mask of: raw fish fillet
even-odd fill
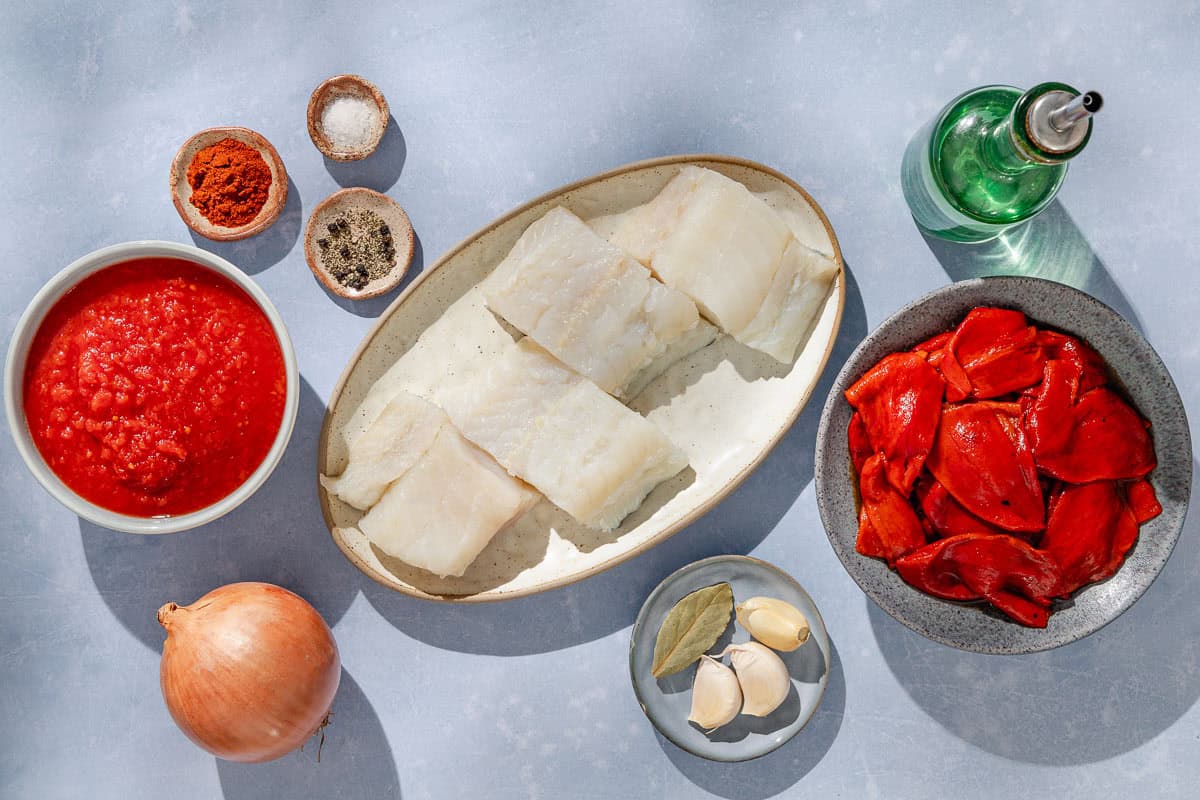
[[[388,486],[412,467],[431,446],[441,426],[448,421],[443,411],[425,400],[403,391],[391,399],[361,435],[357,436],[348,448],[349,456],[346,469],[337,477],[320,476],[320,481],[325,488],[353,507],[364,511],[378,502]]]
[[[476,286],[442,313],[373,385],[342,428],[343,441],[349,446],[366,430],[398,392],[405,390],[440,406],[446,396],[454,392],[477,372],[492,362],[515,339],[495,316],[487,311],[482,294]]]
[[[754,196],[762,200],[787,224],[796,240],[807,247],[832,258],[834,254],[833,243],[821,218],[811,206],[795,204],[793,192],[782,189],[775,189],[763,192],[755,192]]]
[[[629,400],[638,397],[647,386],[677,362],[709,345],[715,341],[720,332],[716,327],[701,318],[697,325],[682,336],[673,341],[659,356],[630,379],[622,393],[622,399]]]
[[[838,270],[831,258],[805,245],[817,241],[798,220],[787,220],[738,182],[710,170],[685,166],[651,202],[627,212],[591,220],[593,229],[649,267],[659,280],[693,298],[703,315],[739,341],[784,363],[790,363],[820,310]],[[805,232],[806,242],[797,241],[795,230]]]
[[[585,525],[602,530],[615,529],[655,486],[685,468],[688,458],[653,424],[600,390],[595,384],[568,369],[526,337],[510,347],[487,371],[474,377],[469,388],[444,407],[463,435],[496,458],[509,472],[533,485],[554,503]]]
[[[624,390],[634,377],[700,324],[696,305],[685,295],[658,282],[643,265],[597,235],[571,212],[558,206],[529,226],[505,258],[481,286],[490,308],[568,366],[618,398],[627,396]]]
[[[717,173],[696,167],[684,167],[662,192],[616,230],[611,241],[649,266],[662,281],[690,296],[710,320],[735,336],[751,323],[767,295],[792,232],[780,217],[739,183]]]
[[[823,304],[838,270],[836,263],[825,255],[812,250],[793,239],[787,247],[768,293],[754,318],[735,338],[748,346],[765,353],[785,364],[792,361],[801,342],[805,339]]]
[[[388,488],[376,505],[359,520],[358,527],[367,538],[383,551],[407,563],[441,576],[461,576],[496,534],[525,513],[540,499],[540,495],[505,471],[488,455],[463,438],[448,421],[439,428],[431,445],[415,464]]]

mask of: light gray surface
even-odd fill
[[[441,4],[270,3],[251,10],[133,0],[125,3],[4,3],[0,33],[0,74],[6,77],[1,134],[0,326],[6,338],[25,303],[52,273],[93,247],[135,238],[191,239],[168,199],[167,172],[175,149],[195,130],[217,124],[246,124],[274,142],[292,175],[289,206],[272,230],[242,244],[208,246],[254,273],[289,323],[304,379],[300,413],[290,451],[263,491],[221,523],[174,537],[129,537],[82,524],[39,489],[3,435],[0,545],[0,798],[690,797],[1194,797],[1200,696],[1200,522],[1194,513],[1161,577],[1131,611],[1089,639],[1042,655],[1009,658],[968,654],[919,638],[873,606],[843,571],[821,531],[811,486],[814,428],[833,373],[867,329],[913,298],[952,279],[1012,265],[1009,253],[926,244],[907,217],[899,190],[899,163],[907,136],[956,93],[978,83],[1062,80],[1104,92],[1107,103],[1060,199],[1036,224],[1020,269],[1073,281],[1128,316],[1164,357],[1195,420],[1200,418],[1200,346],[1194,329],[1200,291],[1198,110],[1186,101],[1200,78],[1200,12],[1194,3],[988,3],[965,15],[961,3],[731,4],[672,3],[651,14],[640,4]],[[356,306],[330,298],[308,272],[297,235],[314,204],[344,183],[384,189],[410,212],[425,263],[501,212],[554,186],[637,158],[686,151],[719,151],[759,160],[790,174],[814,194],[837,229],[852,276],[842,334],[825,379],[794,429],[741,489],[696,525],[648,554],[574,587],[505,605],[457,608],[411,601],[371,584],[337,553],[321,523],[315,499],[315,442],[324,403],[345,361],[387,299]],[[834,646],[830,687],[812,724],[775,754],[740,766],[704,763],[659,738],[638,709],[625,670],[629,628],[646,593],[684,562],[721,552],[753,553],[791,571],[822,608]],[[334,626],[346,671],[320,764],[311,750],[262,767],[223,764],[194,747],[175,729],[159,696],[157,607],[239,578],[273,580],[308,596]],[[308,139],[303,117],[310,90],[338,71],[362,72],[386,93],[396,122],[376,156],[354,165],[327,165]]]

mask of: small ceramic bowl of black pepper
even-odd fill
[[[241,240],[262,232],[276,221],[287,201],[288,176],[277,151],[265,137],[249,128],[225,126],[202,130],[185,141],[173,159],[170,175],[170,190],[176,210],[190,229],[210,240],[221,241]]]
[[[336,191],[317,206],[308,220],[304,242],[306,260],[315,277],[334,295],[354,300],[367,299],[386,294],[401,283],[412,261],[414,249],[414,233],[406,212],[391,198],[370,189],[355,187]]]

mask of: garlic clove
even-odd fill
[[[742,705],[742,692],[738,678],[730,668],[707,655],[702,655],[699,662],[693,686],[691,711],[687,720],[694,722],[707,731],[711,731],[732,721],[737,715]]]
[[[791,679],[783,660],[771,649],[758,642],[751,641],[743,644],[730,644],[721,655],[730,655],[743,698],[742,713],[759,717],[767,716],[783,703],[791,689]]]
[[[736,616],[738,621],[756,640],[778,651],[789,652],[796,650],[808,640],[810,633],[810,626],[804,614],[787,602],[773,598],[760,596],[749,599],[736,606]]]

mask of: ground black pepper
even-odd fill
[[[374,212],[367,210],[354,210],[342,214],[326,226],[330,236],[318,240],[323,266],[342,285],[355,290],[361,290],[369,283],[384,276],[394,268],[396,256],[393,239],[389,227]]]

